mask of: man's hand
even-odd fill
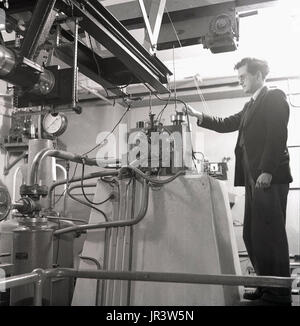
[[[199,112],[189,105],[185,105],[187,106],[183,108],[185,109],[183,109],[185,113],[190,114],[188,115],[193,116],[197,118],[198,119],[202,119],[202,114],[203,113]]]
[[[256,182],[255,188],[269,188],[271,184],[272,179],[272,175],[268,173],[262,173],[258,178]]]

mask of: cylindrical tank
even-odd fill
[[[49,225],[46,219],[37,219],[29,218],[21,220],[19,227],[13,231],[13,254],[14,274],[17,275],[32,272],[34,269],[39,268],[45,269],[52,268],[53,256],[53,229],[49,227]],[[33,305],[34,289],[34,285],[30,284],[24,286],[13,288],[11,290],[10,305]],[[47,305],[50,304],[50,280],[47,280],[44,285],[43,292],[43,305]]]
[[[13,237],[13,230],[17,228],[18,224],[17,220],[12,219],[10,220],[2,221],[0,224],[0,253],[10,253],[10,256],[2,257],[1,256],[0,262],[3,263],[12,263],[12,257]]]
[[[33,161],[37,153],[46,148],[51,149],[53,149],[53,141],[48,139],[31,139],[29,140],[28,159],[27,185],[28,184],[30,184],[30,178],[29,171],[31,167]],[[40,185],[48,185],[52,183],[53,179],[53,170],[52,163],[53,161],[51,157],[47,157],[46,160],[45,158],[39,168],[40,174],[39,172],[38,178]]]
[[[73,232],[69,233],[63,234],[58,237],[54,237],[53,242],[53,267],[74,268],[74,241],[76,234]],[[74,279],[70,277],[63,278],[53,278],[51,285],[51,305],[60,306],[69,306],[72,300],[74,289]],[[74,226],[74,223],[70,221],[64,220],[62,218],[58,218],[49,221],[49,225],[54,231],[58,229]]]

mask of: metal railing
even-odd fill
[[[66,268],[46,269],[35,269],[33,272],[7,278],[0,280],[0,288],[2,287],[10,288],[28,284],[34,283],[34,306],[42,306],[42,294],[44,281],[48,278],[73,277],[80,278],[95,279],[139,281],[148,282],[162,282],[198,284],[223,285],[236,286],[242,285],[252,287],[264,286],[271,287],[282,287],[287,288],[291,287],[293,282],[298,279],[295,277],[282,277],[260,276],[221,275],[196,274],[178,273],[172,273],[144,272],[138,271],[130,272],[120,271],[78,270]]]

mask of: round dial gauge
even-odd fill
[[[48,113],[44,116],[43,123],[43,127],[46,132],[55,136],[59,136],[60,135],[66,130],[67,126],[67,119],[65,115],[56,113]]]

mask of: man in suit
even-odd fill
[[[197,118],[198,126],[223,133],[238,131],[238,137],[235,152],[236,157],[235,176],[235,186],[245,186],[245,205],[243,237],[249,257],[257,275],[290,277],[288,242],[285,227],[287,198],[289,189],[289,184],[292,180],[289,164],[289,156],[287,148],[287,128],[289,116],[289,107],[284,92],[278,89],[270,90],[265,86],[265,79],[270,70],[266,61],[253,58],[244,58],[235,67],[238,73],[239,82],[246,94],[251,94],[251,100],[245,104],[243,110],[236,114],[225,118],[212,117],[198,111],[188,105],[186,109],[188,114]],[[254,292],[244,294],[244,299],[253,300],[258,304],[291,305],[291,288],[258,287]]]

